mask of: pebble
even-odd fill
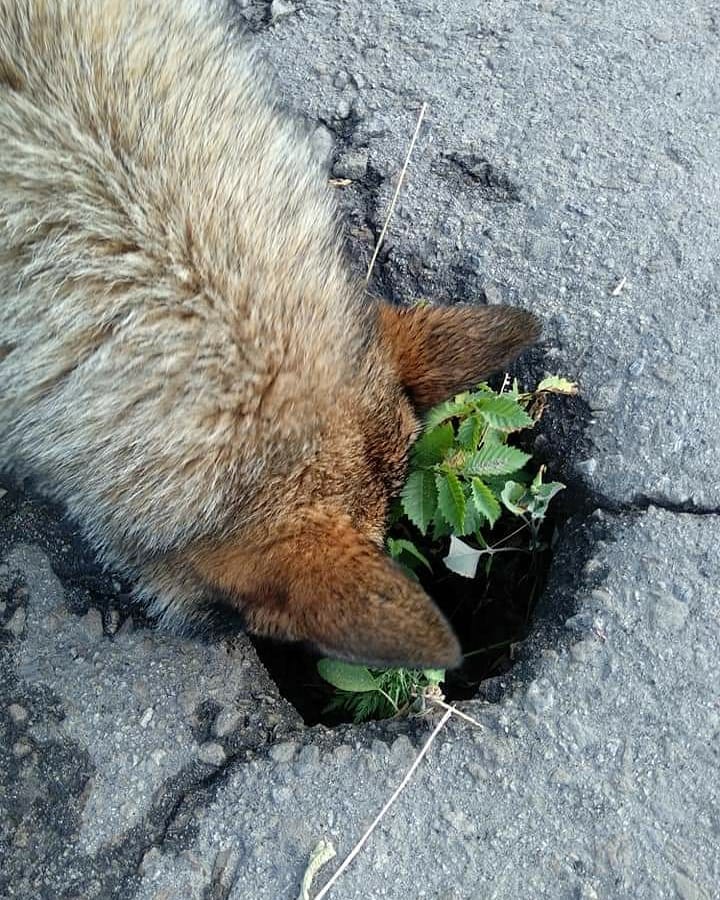
[[[598,463],[595,458],[589,458],[589,459],[581,461],[576,464],[576,468],[579,473],[588,477],[592,477],[596,470]]]
[[[332,133],[324,126],[320,125],[312,132],[311,141],[319,156],[324,162],[328,161],[333,151],[335,144],[335,139]]]
[[[23,758],[30,754],[32,750],[31,745],[27,741],[21,740],[15,743],[12,748],[14,756],[18,758]]]
[[[140,726],[145,729],[149,724],[152,719],[154,712],[153,707],[148,707],[144,712],[140,720]]]
[[[236,730],[242,718],[241,713],[237,710],[230,707],[221,709],[213,722],[213,734],[217,737],[225,737]]]
[[[369,154],[368,149],[359,149],[355,150],[349,150],[340,155],[333,167],[333,175],[342,178],[348,178],[352,180],[357,180],[361,179],[366,175],[368,166]]]
[[[12,616],[5,626],[15,637],[19,637],[24,633],[26,622],[26,612],[24,608],[21,607],[16,609]]]
[[[80,622],[84,630],[89,637],[98,638],[103,636],[103,624],[101,611],[95,608],[90,608],[86,614],[80,618]]]
[[[554,689],[550,683],[545,679],[536,679],[528,686],[525,697],[525,708],[530,712],[540,716],[550,711],[554,705]]]
[[[288,763],[293,759],[297,750],[297,746],[294,742],[289,741],[276,744],[270,749],[269,756],[275,761],[281,763]]]
[[[335,112],[337,117],[341,119],[346,119],[350,116],[351,108],[350,102],[346,98],[342,98],[338,101]]]
[[[391,765],[398,767],[403,767],[407,766],[413,762],[417,756],[417,752],[409,739],[406,735],[399,735],[393,742],[390,748],[390,754],[389,754]]]
[[[151,752],[151,758],[156,766],[160,767],[166,758],[167,756],[167,752],[160,748],[159,748]]]
[[[296,7],[291,3],[285,1],[287,0],[273,0],[270,7],[270,13],[271,21],[275,22],[287,16],[292,14],[296,11]]]
[[[27,710],[23,706],[13,703],[8,708],[8,712],[14,724],[21,725],[27,722],[28,716]]]
[[[120,622],[120,613],[118,609],[113,608],[109,610],[106,628],[109,635],[113,635],[117,632]]]
[[[218,742],[208,742],[200,746],[198,755],[201,761],[207,764],[219,767],[225,763],[227,756],[223,747]]]

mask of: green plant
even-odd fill
[[[414,578],[422,568],[436,575],[440,560],[452,573],[474,579],[481,559],[487,576],[497,553],[534,553],[543,547],[540,532],[550,501],[565,485],[544,481],[545,466],[531,467],[531,455],[511,443],[516,434],[533,427],[543,414],[549,393],[575,394],[576,385],[555,375],[542,380],[534,391],[521,392],[515,380],[511,386],[507,378],[499,392],[484,383],[428,411],[423,432],[411,450],[408,476],[392,514],[387,550]],[[344,711],[357,721],[393,715],[407,710],[428,691],[437,691],[446,673],[404,669],[372,670],[364,667],[322,659],[318,664],[319,674],[337,689],[327,709]],[[501,517],[517,524],[503,538],[492,544],[492,533]],[[523,546],[507,545],[508,538],[522,532],[528,537]]]
[[[437,669],[418,670],[405,668],[371,669],[365,666],[328,659],[320,659],[317,666],[320,675],[337,690],[325,711],[339,710],[352,715],[355,722],[387,717],[406,712],[417,697],[421,697],[429,690],[437,689],[445,674],[443,670]]]

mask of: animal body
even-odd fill
[[[43,491],[65,504],[103,561],[130,576],[151,612],[172,625],[200,619],[219,604],[240,611],[250,632],[310,643],[327,654],[381,664],[454,665],[460,660],[457,638],[427,595],[384,555],[382,543],[388,501],[402,484],[408,449],[418,432],[421,411],[505,364],[538,335],[535,317],[518,309],[461,306],[400,309],[370,298],[346,266],[327,179],[304,133],[279,111],[250,53],[226,28],[221,15],[198,0],[0,0],[0,469],[34,478]]]

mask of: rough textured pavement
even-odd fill
[[[397,299],[421,296],[520,301],[548,322],[546,346],[535,364],[577,377],[592,411],[587,451],[572,461],[577,513],[563,529],[537,627],[511,677],[466,707],[484,726],[448,725],[398,804],[330,895],[339,898],[684,898],[720,897],[720,646],[719,481],[714,457],[720,438],[717,386],[720,264],[720,18],[712,2],[505,2],[242,2],[232,4],[278,72],[285,103],[308,118],[335,177],[352,181],[339,189],[355,264],[362,272],[380,227],[422,101],[429,110],[372,288]],[[310,730],[278,695],[245,639],[178,639],[155,633],[126,605],[125,586],[98,570],[55,510],[3,483],[0,517],[0,897],[295,899],[310,851],[324,835],[345,855],[406,771],[428,729],[413,722]]]

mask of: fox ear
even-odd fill
[[[416,405],[423,409],[481,381],[490,374],[508,364],[526,347],[538,339],[541,329],[539,320],[532,314],[519,308],[496,306],[473,306],[469,305],[398,307],[382,303],[379,310],[379,327],[394,361],[400,379]]]
[[[281,639],[306,641],[327,656],[381,666],[456,667],[462,661],[459,643],[447,621],[424,591],[377,547],[354,528],[348,519],[315,512],[294,523],[287,533],[268,544],[258,568],[256,552],[248,557],[246,548],[226,546],[200,562],[199,569],[223,591],[230,602],[240,608],[250,632]]]

